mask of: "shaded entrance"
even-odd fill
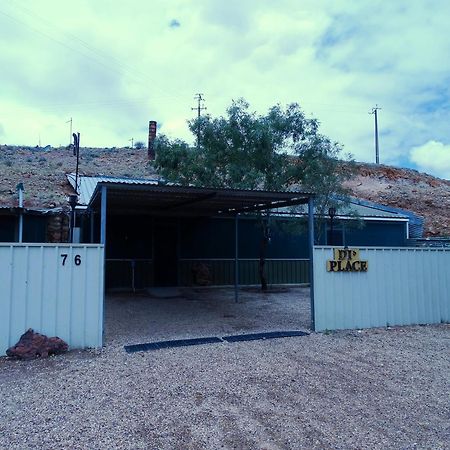
[[[237,303],[240,282],[239,225],[239,215],[305,204],[308,204],[308,231],[309,267],[311,290],[311,307],[313,311],[312,262],[312,252],[314,241],[313,210],[313,194],[301,192],[282,192],[234,189],[201,188],[188,186],[175,186],[157,182],[150,184],[133,180],[127,182],[107,181],[98,182],[88,206],[91,212],[100,212],[100,242],[107,245],[106,253],[108,253],[107,226],[107,215],[119,214],[126,216],[147,215],[152,217],[156,222],[162,220],[161,224],[175,218],[228,218],[234,220],[234,245],[233,266],[234,298]],[[179,256],[178,251],[178,234],[175,226],[155,226],[155,236],[153,240],[154,260],[152,261],[155,284],[160,286],[177,285]],[[217,236],[219,240],[223,237]]]
[[[158,219],[154,221],[153,242],[153,257],[154,279],[154,285],[159,287],[178,286],[178,225],[176,221],[165,219]]]

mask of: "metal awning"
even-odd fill
[[[145,184],[133,184],[104,181],[98,183],[88,207],[92,210],[99,210],[101,205],[102,188],[106,187],[107,197],[107,214],[146,214],[160,216],[204,216],[227,215],[284,207],[308,203],[309,198],[313,197],[313,193],[297,192],[285,192],[215,188],[205,188],[159,184],[155,185]]]
[[[107,223],[107,216],[113,214],[169,216],[182,217],[208,217],[221,215],[234,216],[235,224],[235,301],[238,301],[239,278],[238,231],[238,221],[240,213],[245,213],[304,204],[308,204],[308,236],[310,252],[310,260],[309,265],[310,273],[311,307],[312,327],[314,331],[314,303],[312,250],[314,245],[313,200],[314,194],[305,192],[281,192],[254,190],[207,188],[160,184],[147,184],[136,182],[128,183],[113,181],[102,181],[97,184],[88,206],[91,212],[100,210],[100,243],[106,245]],[[91,237],[93,236],[91,227]]]

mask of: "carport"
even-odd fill
[[[225,217],[234,219],[234,298],[238,301],[239,285],[239,253],[238,248],[239,238],[238,225],[240,216],[244,214],[270,210],[304,204],[308,204],[308,238],[310,253],[309,270],[312,281],[312,252],[314,241],[313,210],[313,194],[305,192],[285,192],[254,190],[206,188],[173,185],[161,183],[147,184],[136,179],[129,182],[103,181],[98,183],[88,206],[91,216],[95,215],[100,218],[99,223],[99,242],[107,246],[108,224],[112,216],[121,215],[131,218],[144,214],[151,216],[156,219]],[[162,225],[160,238],[156,240],[162,253],[170,253],[170,236]],[[311,317],[314,317],[313,285],[311,281]],[[91,242],[94,242],[94,220],[91,220]]]

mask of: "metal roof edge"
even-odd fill
[[[149,185],[169,188],[176,188],[189,190],[212,191],[232,192],[241,193],[249,193],[251,192],[265,194],[263,193],[272,194],[283,194],[292,196],[296,194],[301,197],[314,197],[317,195],[313,192],[291,191],[278,191],[258,189],[244,189],[240,188],[218,187],[199,186],[175,184],[173,183],[162,183],[158,179],[153,185],[151,180],[142,180],[143,184],[134,183],[107,181],[99,181],[97,185],[104,185],[114,187],[121,187],[125,186],[132,187],[140,187],[144,188]]]

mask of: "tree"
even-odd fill
[[[336,207],[335,196],[345,197],[347,193],[342,183],[351,175],[352,165],[349,157],[345,164],[338,159],[342,148],[319,133],[319,121],[306,118],[299,105],[295,103],[283,107],[276,105],[270,108],[267,114],[259,115],[249,110],[249,105],[243,98],[233,102],[227,110],[225,117],[214,118],[207,115],[188,122],[190,130],[196,136],[199,131],[199,146],[193,147],[180,140],[171,140],[162,134],[155,142],[156,160],[156,168],[166,180],[183,184],[192,184],[198,186],[274,190],[282,191],[296,188],[316,193],[317,211],[323,214],[331,205]],[[261,229],[260,274],[262,289],[267,289],[267,279],[265,273],[265,256],[269,238],[269,213],[260,213]]]

